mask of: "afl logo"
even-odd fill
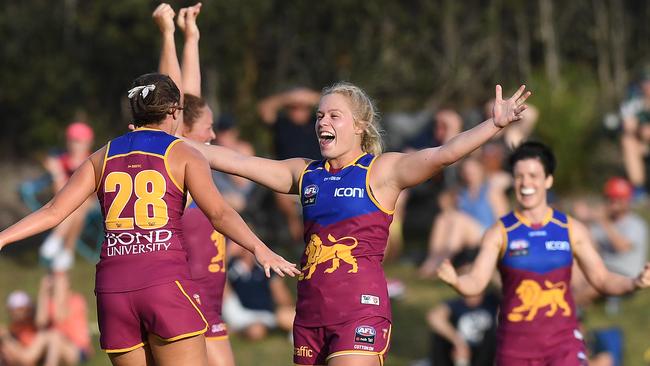
[[[303,199],[303,206],[306,206],[315,204],[319,189],[317,185],[313,184],[304,188]]]
[[[374,327],[365,325],[363,325],[356,328],[355,333],[355,342],[360,343],[374,344],[375,340],[376,331]]]

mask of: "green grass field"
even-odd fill
[[[396,264],[385,267],[389,276],[403,280],[408,287],[403,299],[393,302],[393,330],[392,345],[386,366],[405,366],[418,359],[425,357],[427,353],[429,335],[424,318],[425,311],[441,300],[453,296],[453,292],[441,283],[416,279],[415,267],[407,264]],[[586,328],[614,326],[618,326],[624,330],[626,365],[644,365],[643,354],[650,346],[650,291],[622,300],[620,315],[612,317],[605,316],[604,304],[596,304],[586,312]],[[0,256],[0,299],[5,299],[8,292],[18,288],[26,289],[30,294],[35,295],[40,278],[46,272],[37,265],[34,246],[30,244],[25,250],[14,250],[10,248]],[[286,334],[274,333],[266,341],[253,343],[234,336],[231,339],[238,365],[292,365],[292,347],[287,338]],[[88,365],[109,365],[106,355],[98,349],[95,303],[93,291],[94,266],[77,257],[77,264],[72,273],[73,287],[85,294],[91,308],[90,317],[97,354],[89,361]],[[0,319],[5,320],[6,315],[2,310]]]

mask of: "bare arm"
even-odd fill
[[[641,274],[636,278],[629,278],[609,271],[605,266],[600,256],[597,252],[592,242],[589,232],[583,224],[571,218],[569,221],[569,227],[571,234],[571,243],[575,257],[588,282],[599,292],[606,295],[620,295],[631,292],[637,289],[650,286],[650,265],[647,263]]]
[[[268,277],[271,269],[281,276],[288,274],[292,276],[301,272],[293,264],[288,262],[283,258],[273,252],[251,231],[236,211],[225,202],[212,181],[208,164],[197,151],[184,144],[176,144],[170,154],[170,160],[185,161],[185,185],[199,207],[210,220],[214,228],[254,254],[257,260],[263,267]]]
[[[267,124],[272,124],[276,121],[279,110],[287,105],[297,103],[312,105],[318,104],[320,97],[320,93],[314,91],[306,88],[300,88],[269,96],[258,103],[258,112],[263,122]]]
[[[48,306],[50,299],[49,291],[52,285],[51,281],[49,276],[44,276],[41,280],[36,304],[35,323],[38,328],[45,328],[49,325],[48,312]]]
[[[449,307],[445,304],[440,304],[429,312],[427,319],[432,329],[439,335],[453,344],[465,343],[465,341],[454,327],[452,323],[449,320],[451,313]]]
[[[182,82],[181,71],[177,56],[176,48],[174,38],[174,33],[175,29],[173,20],[175,13],[169,4],[161,3],[154,11],[152,16],[155,22],[158,26],[160,30],[162,39],[160,60],[159,63],[159,72],[168,75],[180,89],[182,89]],[[181,95],[184,93],[181,90]]]
[[[464,275],[458,276],[450,261],[446,260],[439,268],[437,273],[440,279],[452,286],[463,296],[473,296],[478,295],[484,291],[488,284],[496,267],[502,246],[505,246],[503,229],[502,224],[498,223],[489,229],[485,234],[482,241],[479,254],[474,263],[470,272]]]
[[[522,118],[521,113],[527,108],[524,103],[531,93],[529,91],[524,93],[525,86],[521,86],[509,99],[503,101],[501,86],[497,84],[495,103],[493,109],[493,118],[487,120],[475,127],[451,138],[448,142],[439,147],[423,149],[409,154],[384,154],[377,163],[385,166],[380,169],[385,176],[382,180],[399,190],[417,185],[429,179],[443,168],[455,162],[475,150],[511,123]]]
[[[276,192],[283,193],[298,193],[300,176],[310,160],[297,158],[279,161],[241,154],[233,150],[220,146],[201,144],[187,140],[185,141],[200,152],[207,160],[212,169],[239,176],[249,179]]]
[[[95,191],[96,185],[96,180],[95,169],[90,158],[79,167],[61,190],[55,195],[53,199],[44,206],[3,231],[0,234],[0,248],[11,243],[18,241],[50,229],[59,224],[75,210],[82,205],[89,196]]]
[[[183,89],[185,93],[200,97],[201,95],[201,80],[199,50],[199,41],[200,35],[196,20],[200,12],[202,4],[199,2],[193,6],[186,8],[180,9],[177,19],[177,26],[181,29],[185,36],[185,42],[183,50],[182,63],[181,69]]]

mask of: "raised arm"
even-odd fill
[[[419,184],[429,179],[443,168],[455,162],[475,150],[511,123],[521,119],[523,111],[527,108],[524,103],[531,93],[529,91],[525,92],[524,84],[507,100],[503,100],[501,86],[496,85],[496,97],[493,109],[493,117],[473,128],[455,136],[442,146],[434,148],[429,148],[406,154],[390,153],[379,159],[376,163],[384,166],[381,170],[385,175],[383,181],[400,190]]]
[[[502,224],[498,223],[486,231],[481,244],[480,251],[469,273],[460,276],[459,277],[448,259],[442,263],[437,272],[439,278],[457,290],[462,296],[473,296],[478,295],[484,291],[496,267],[499,256],[502,246],[506,245],[504,241],[503,229]]]
[[[297,88],[281,93],[272,95],[264,99],[258,103],[258,112],[263,122],[267,124],[274,124],[277,118],[278,112],[287,105],[294,104],[301,104],[314,105],[318,104],[320,97],[320,93],[307,88]]]
[[[196,21],[201,9],[202,4],[199,2],[193,6],[181,9],[177,18],[177,24],[185,36],[181,68],[183,92],[185,93],[200,97],[201,95],[201,80],[199,50],[199,43],[200,33]]]
[[[98,158],[99,152],[96,152],[78,168],[61,190],[48,203],[38,210],[32,213],[0,233],[0,249],[6,245],[26,238],[50,229],[59,224],[75,210],[82,205],[89,196],[95,191],[96,185],[96,175],[92,160]]]
[[[308,160],[299,158],[289,159],[280,161],[241,154],[235,151],[222,146],[207,145],[185,140],[189,144],[200,152],[206,159],[212,169],[239,176],[249,179],[276,192],[297,194],[299,189],[299,182],[301,174],[309,162]]]
[[[169,4],[165,3],[161,3],[154,11],[152,15],[153,19],[160,29],[162,39],[161,50],[159,65],[159,72],[168,75],[181,90],[181,95],[183,94],[182,87],[182,82],[181,71],[177,56],[176,48],[174,38],[175,27],[174,26],[174,20],[175,12]]]
[[[225,202],[213,182],[208,165],[201,155],[195,150],[185,144],[177,144],[170,153],[170,160],[186,161],[184,176],[185,185],[198,206],[210,220],[214,228],[254,254],[258,262],[265,270],[267,277],[270,277],[270,269],[282,277],[286,274],[293,276],[300,273],[294,264],[290,263],[269,249],[248,227],[236,211]]]
[[[597,252],[592,242],[589,231],[583,224],[574,219],[570,218],[569,224],[571,235],[571,243],[575,257],[588,282],[599,292],[606,295],[620,295],[631,292],[638,289],[650,286],[650,264],[646,264],[643,271],[635,278],[626,277],[609,271],[605,266],[600,256]]]

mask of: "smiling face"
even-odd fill
[[[547,190],[550,189],[553,183],[553,177],[545,174],[544,166],[539,159],[533,158],[528,158],[516,162],[513,168],[514,186],[516,198],[518,203],[522,209],[531,210],[546,204]]]
[[[317,122],[315,126],[321,153],[325,159],[335,159],[343,156],[349,153],[358,155],[362,152],[361,145],[363,131],[355,121],[352,109],[349,102],[345,96],[337,93],[333,93],[325,95],[321,98],[317,114]]]

